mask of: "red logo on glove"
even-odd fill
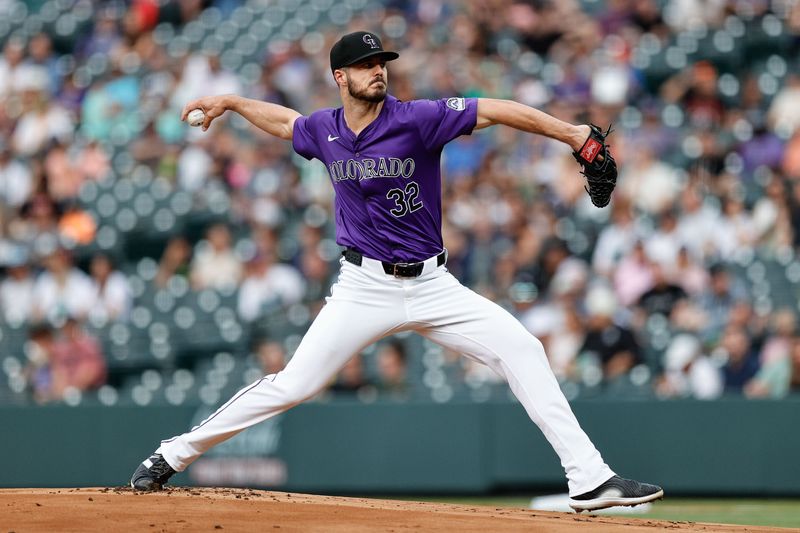
[[[591,164],[599,153],[602,146],[600,142],[592,138],[589,138],[581,150],[580,155],[583,159]]]

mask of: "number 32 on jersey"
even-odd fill
[[[419,187],[416,182],[412,181],[407,183],[404,189],[396,188],[392,189],[387,192],[386,198],[395,201],[395,207],[389,211],[394,217],[400,217],[413,212],[419,209],[423,206],[422,202],[418,201]]]

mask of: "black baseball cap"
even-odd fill
[[[400,56],[396,52],[383,50],[381,40],[374,33],[363,31],[357,31],[343,36],[332,47],[330,53],[330,65],[332,71],[347,66],[352,65],[370,57],[376,56],[380,56],[387,61],[395,60]]]

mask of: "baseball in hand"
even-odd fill
[[[190,126],[197,127],[202,125],[205,119],[205,114],[202,109],[193,109],[188,113],[187,118],[187,122]]]

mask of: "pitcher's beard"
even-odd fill
[[[368,85],[365,89],[357,90],[353,88],[352,84],[348,84],[348,91],[351,97],[360,100],[372,103],[379,103],[385,99],[387,92],[386,84],[384,83],[382,88],[374,90],[371,90],[373,84]]]

